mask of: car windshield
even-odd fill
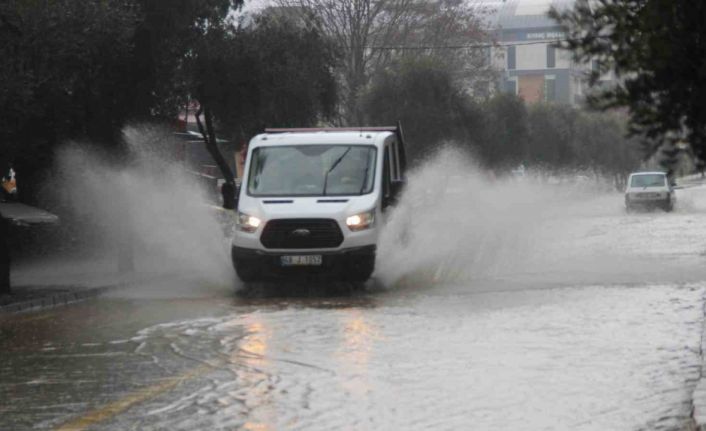
[[[255,196],[297,196],[360,195],[372,192],[375,170],[376,148],[371,146],[353,145],[297,145],[293,146],[261,147],[253,150],[248,183],[248,194]]]
[[[651,187],[666,186],[666,176],[662,174],[645,174],[643,175],[635,175],[632,177],[630,187]]]

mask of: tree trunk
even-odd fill
[[[235,182],[234,176],[229,166],[217,146],[217,139],[213,125],[212,116],[209,108],[204,109],[202,104],[196,115],[197,125],[202,136],[207,149],[219,168],[226,182],[233,185]],[[204,130],[200,117],[203,112],[206,125],[206,130]]]
[[[237,206],[236,193],[235,178],[233,173],[217,146],[217,139],[210,110],[207,106],[205,109],[201,105],[196,115],[197,125],[205,143],[207,149],[218,166],[225,180],[221,190],[223,208],[228,209],[233,209]],[[200,116],[203,111],[207,130],[205,130],[201,121]]]

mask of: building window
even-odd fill
[[[555,47],[551,45],[547,45],[547,68],[555,68],[556,64],[556,51]]]
[[[545,101],[549,102],[556,101],[556,80],[554,76],[545,76],[544,85],[544,97]]]
[[[516,69],[516,50],[515,46],[509,46],[507,50],[507,68],[508,70],[512,70]]]
[[[600,67],[599,64],[598,60],[592,60],[591,65],[591,70],[594,72],[599,72]]]

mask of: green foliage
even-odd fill
[[[135,30],[133,57],[130,63],[133,71],[133,88],[131,94],[133,98],[132,116],[141,119],[149,119],[158,116],[164,118],[174,118],[180,106],[185,104],[189,94],[187,63],[197,47],[203,44],[205,39],[214,40],[214,35],[223,35],[230,27],[229,13],[243,5],[244,0],[123,0],[134,4],[135,9],[140,11],[139,20],[134,24]]]
[[[484,119],[482,126],[479,130],[484,138],[479,142],[479,152],[486,164],[495,167],[513,167],[526,160],[529,135],[528,113],[524,101],[515,95],[501,93],[490,99],[483,105]]]
[[[579,114],[576,110],[568,106],[551,104],[538,104],[531,107],[528,118],[530,133],[527,156],[530,162],[539,166],[554,167],[569,166],[574,164],[576,157],[572,143],[574,136],[575,123]]]
[[[32,187],[51,164],[54,149],[67,139],[87,139],[106,148],[115,148],[119,131],[129,120],[172,121],[189,100],[195,98],[212,113],[217,125],[229,138],[249,136],[265,124],[273,126],[305,126],[333,115],[337,100],[336,84],[332,71],[337,58],[332,44],[317,31],[285,21],[260,20],[252,28],[236,29],[230,19],[233,9],[242,5],[243,0],[8,0],[0,3],[0,110],[4,121],[0,133],[0,168],[5,169],[10,161],[15,165],[24,193],[32,195]]]
[[[500,93],[482,103],[475,102],[452,76],[451,69],[432,59],[417,58],[396,64],[375,76],[363,100],[364,110],[368,116],[367,123],[377,125],[393,124],[400,119],[404,127],[412,161],[416,163],[445,143],[454,143],[470,151],[487,167],[500,171],[512,169],[521,163],[546,170],[591,169],[605,175],[625,173],[637,167],[640,160],[633,143],[625,138],[624,122],[618,114],[599,114],[582,111],[570,106],[554,104],[537,104],[527,108],[523,100],[514,95]]]
[[[561,12],[554,10],[550,14],[567,28],[568,40],[563,46],[572,50],[577,61],[597,60],[601,69],[593,74],[594,84],[602,73],[614,70],[621,83],[614,88],[602,88],[592,99],[593,104],[600,107],[628,107],[630,114],[630,133],[646,137],[645,148],[648,156],[654,154],[664,142],[685,139],[701,161],[706,160],[706,88],[703,84],[706,77],[706,2],[683,0],[599,0],[595,2],[577,1],[573,9]]]
[[[580,168],[596,168],[606,174],[618,174],[627,172],[638,168],[640,164],[640,156],[637,141],[625,138],[626,131],[625,122],[620,115],[608,113],[580,112],[576,119],[574,130],[574,149],[575,165]]]
[[[454,81],[451,71],[441,63],[421,58],[397,63],[376,75],[363,99],[362,105],[369,124],[395,125],[398,120],[402,122],[408,142],[410,158],[414,160],[422,157],[444,141],[472,142],[476,136],[475,129],[481,121],[481,114],[477,105]]]
[[[14,162],[22,186],[21,191],[27,194],[36,181],[37,173],[48,166],[53,148],[61,139],[76,136],[89,136],[98,141],[107,141],[129,111],[131,45],[136,14],[134,8],[123,2],[60,0],[47,1],[9,0],[0,4],[0,56],[4,59],[0,64],[0,110],[4,121],[0,133],[1,157],[4,163]]]
[[[230,33],[215,34],[211,33],[199,44],[192,62],[194,95],[201,103],[210,105],[213,109],[215,118],[224,133],[230,138],[245,138],[262,131],[263,126],[274,127],[302,127],[315,125],[318,121],[331,118],[335,111],[337,99],[336,81],[333,71],[337,59],[333,44],[315,29],[299,26],[292,21],[260,17],[253,26]]]

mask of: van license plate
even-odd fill
[[[280,258],[282,266],[318,266],[322,265],[322,255],[285,255]]]

